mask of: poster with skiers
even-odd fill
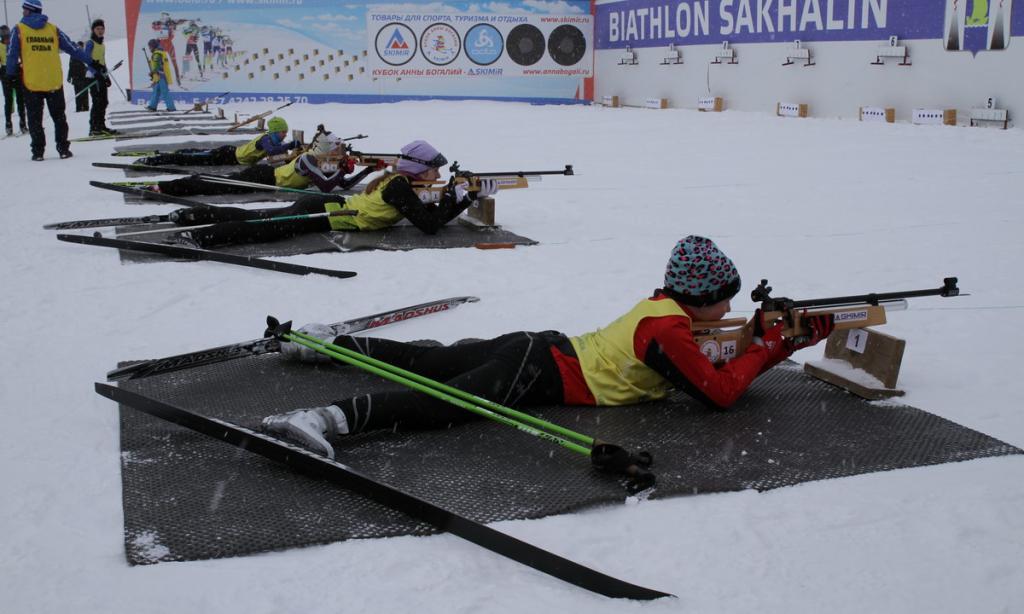
[[[593,71],[593,22],[589,0],[545,0],[508,4],[482,4],[463,1],[389,4],[344,4],[328,0],[126,0],[134,100],[145,100],[150,79],[146,48],[153,40],[167,56],[172,80],[171,95],[186,105],[230,90],[229,100],[295,100],[303,102],[367,102],[429,96],[515,100],[535,102],[571,102],[583,100]]]

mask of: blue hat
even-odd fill
[[[673,250],[667,265],[664,281],[664,287],[673,297],[685,304],[693,306],[708,306],[733,297],[739,292],[741,281],[738,271],[732,261],[709,239],[692,235],[679,241]]]
[[[22,8],[29,10],[36,13],[41,13],[43,9],[42,0],[23,0]]]
[[[435,148],[425,141],[417,140],[408,144],[401,149],[401,156],[396,167],[397,172],[413,175],[418,175],[432,168],[439,168],[448,162]]]

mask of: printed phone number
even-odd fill
[[[302,96],[250,96],[246,97],[230,97],[226,98],[223,104],[255,102],[281,102],[288,103],[292,102],[301,103],[308,103],[308,97]]]

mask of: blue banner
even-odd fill
[[[670,44],[685,45],[784,42],[794,41],[842,41],[885,40],[894,35],[902,39],[941,39],[947,34],[951,7],[958,4],[961,14],[971,9],[978,12],[983,4],[985,16],[990,9],[1010,12],[999,0],[974,0],[971,8],[962,0],[788,0],[628,0],[597,5],[595,13],[596,49],[666,46]]]

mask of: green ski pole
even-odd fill
[[[655,481],[654,475],[647,470],[652,461],[650,454],[643,452],[633,455],[617,445],[604,442],[425,377],[298,331],[292,331],[290,322],[281,324],[274,317],[268,317],[266,334],[307,347],[332,358],[362,369],[490,419],[553,442],[590,458],[594,467],[603,472],[629,477],[628,491],[634,493],[653,488]]]
[[[470,393],[379,360],[303,333],[299,331],[291,331],[292,335],[304,341],[303,345],[319,351],[322,349],[343,355],[349,358],[407,379],[416,384],[415,389],[423,391],[421,387],[427,387],[506,416],[552,432],[589,446],[593,446],[594,438],[565,428]]]

